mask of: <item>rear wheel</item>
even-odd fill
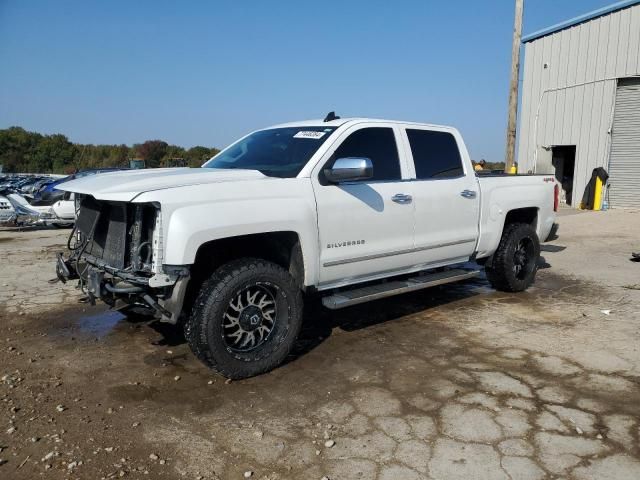
[[[289,272],[274,263],[258,259],[245,258],[233,261],[217,269],[203,285],[194,306],[193,312],[185,327],[185,336],[195,354],[209,366],[228,378],[237,379],[253,376],[270,370],[281,364],[293,346],[302,325],[302,294]]]
[[[534,282],[537,268],[540,251],[539,241],[535,230],[528,224],[517,223],[506,226],[499,245],[491,261],[485,266],[485,270],[487,278],[494,288],[498,290],[512,292],[524,291]]]

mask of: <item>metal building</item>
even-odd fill
[[[563,186],[563,196],[568,204],[578,208],[595,167],[604,167],[609,174],[608,202],[611,207],[639,207],[640,201],[640,0],[626,0],[534,33],[523,38],[525,54],[518,145],[518,173],[553,173]]]

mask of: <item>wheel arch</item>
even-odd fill
[[[305,286],[305,266],[299,234],[294,231],[276,231],[272,232],[255,233],[222,238],[208,241],[199,246],[196,253],[192,271],[205,270],[207,275],[220,266],[233,260],[244,257],[260,258],[277,264],[289,271],[301,288]]]
[[[305,276],[308,272],[306,268],[299,234],[294,231],[276,231],[270,232],[246,234],[210,240],[201,244],[195,254],[195,259],[190,271],[190,278],[185,297],[183,311],[190,309],[204,281],[219,267],[234,260],[242,258],[258,258],[272,262],[284,268],[290,273],[301,290],[305,290]]]
[[[539,207],[523,207],[513,208],[505,213],[502,223],[495,222],[495,230],[490,230],[490,235],[485,234],[481,237],[483,245],[480,250],[484,253],[479,255],[476,260],[480,265],[491,264],[492,258],[499,245],[505,230],[511,225],[520,223],[529,225],[534,231],[538,232],[539,212]]]
[[[523,208],[516,208],[508,211],[506,215],[502,230],[504,233],[504,229],[508,226],[515,223],[521,223],[528,224],[535,231],[537,231],[539,209],[536,207],[525,207]]]

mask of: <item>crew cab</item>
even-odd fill
[[[482,265],[491,284],[501,291],[520,292],[534,283],[540,249],[539,240],[548,238],[554,224],[558,190],[552,176],[518,175],[476,175],[462,137],[455,127],[361,118],[341,119],[332,113],[323,120],[289,123],[255,131],[233,143],[199,168],[156,169],[109,173],[67,182],[57,187],[75,194],[78,210],[69,259],[59,256],[56,271],[62,280],[77,278],[91,300],[100,299],[115,308],[140,304],[152,310],[161,321],[183,325],[186,338],[195,354],[210,367],[230,378],[241,378],[263,373],[279,365],[290,351],[302,325],[303,301],[310,295],[321,295],[324,307],[335,309],[480,275]]]

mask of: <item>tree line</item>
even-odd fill
[[[0,162],[4,172],[15,173],[48,173],[69,174],[85,168],[116,167],[128,167],[130,159],[143,159],[147,168],[174,166],[180,158],[189,166],[198,167],[218,152],[216,148],[197,146],[187,149],[159,140],[150,140],[132,146],[122,145],[100,145],[72,143],[65,135],[60,134],[44,135],[26,130],[20,127],[12,127],[0,130]]]

